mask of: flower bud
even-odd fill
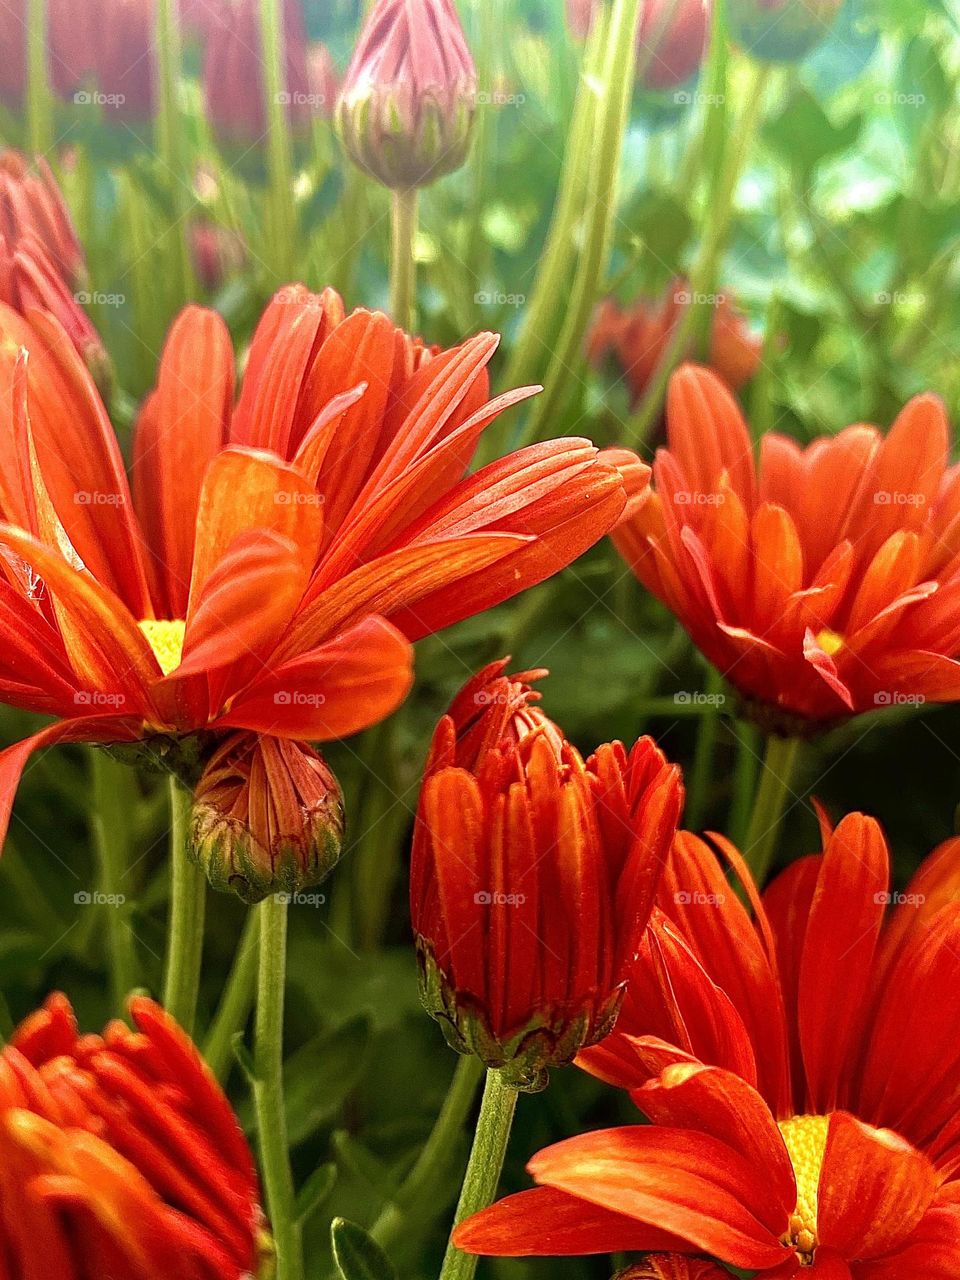
[[[345,820],[339,783],[320,755],[306,743],[242,733],[229,736],[211,756],[195,789],[191,828],[192,853],[214,888],[233,893],[254,904],[273,892],[294,893],[324,880],[340,858]]]
[[[587,762],[535,705],[538,697],[525,681],[544,673],[508,678],[500,661],[469,680],[435,731],[416,818],[411,873],[411,911],[420,962],[421,999],[455,1050],[475,1054],[517,1088],[542,1088],[550,1067],[564,1064],[610,1031],[619,1012],[628,964],[636,953],[679,816],[682,792],[678,769],[668,764],[649,738],[641,739],[628,754],[620,743],[604,744]]]
[[[403,190],[426,185],[462,166],[466,158],[477,97],[476,71],[452,0],[377,0],[360,36],[336,108],[336,125],[346,150],[358,166],[389,188]]]
[[[771,62],[791,62],[801,59],[814,49],[827,35],[842,7],[843,0],[729,0],[727,15],[731,38],[742,46],[745,53],[757,60]]]
[[[75,287],[85,276],[84,256],[66,204],[47,163],[41,157],[32,166],[21,153],[11,149],[0,152],[0,236],[14,249],[28,237],[38,241],[67,286]]]
[[[631,1266],[617,1275],[614,1280],[732,1280],[731,1272],[711,1261],[689,1257],[679,1254],[657,1254],[647,1256],[643,1262]]]

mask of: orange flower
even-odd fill
[[[667,287],[659,301],[640,299],[624,309],[612,298],[605,299],[597,309],[587,339],[587,357],[598,368],[611,358],[626,383],[634,407],[640,402],[690,301],[689,285],[678,278]],[[759,365],[762,342],[751,335],[742,316],[726,296],[721,296],[714,310],[711,324],[709,365],[732,390],[737,390],[755,374]]]
[[[613,538],[639,579],[678,616],[700,650],[741,693],[756,716],[779,731],[802,733],[879,706],[960,698],[960,470],[948,465],[948,426],[941,402],[931,395],[917,397],[905,407],[885,439],[874,426],[857,425],[803,447],[783,435],[765,435],[756,465],[748,430],[730,393],[712,373],[688,365],[674,376],[668,396],[668,448],[659,452],[654,469],[655,491],[646,503],[635,503]]]
[[[689,834],[679,835],[659,893],[660,906],[630,977],[627,999],[614,1035],[582,1056],[583,1066],[629,1092],[650,1123],[583,1135],[542,1151],[529,1164],[539,1189],[511,1197],[465,1223],[455,1237],[462,1248],[490,1254],[564,1254],[653,1249],[709,1255],[775,1280],[806,1274],[829,1280],[954,1280],[960,1270],[960,1052],[955,1029],[960,1010],[960,840],[950,840],[932,854],[905,895],[891,895],[889,853],[877,822],[854,813],[832,831],[824,824],[825,853],[796,863],[769,887],[761,903],[739,853],[719,836],[713,839],[742,880],[754,910],[750,918],[708,845]],[[900,902],[886,919],[887,903]]]
[[[544,672],[507,677],[501,660],[469,680],[437,727],[426,768],[416,823],[411,872],[411,911],[421,965],[421,992],[426,1009],[439,1021],[451,1045],[461,1053],[472,1052],[522,1088],[542,1088],[548,1067],[568,1063],[583,1045],[593,1043],[609,1031],[622,1000],[625,969],[636,950],[680,812],[682,793],[678,767],[668,765],[649,737],[639,740],[628,755],[620,743],[604,744],[586,761],[534,704],[539,699],[526,682]]]
[[[0,754],[0,816],[5,821],[25,759],[36,746],[63,738],[108,742],[149,740],[146,748],[191,780],[218,736],[231,729],[316,742],[347,736],[382,719],[402,701],[411,684],[412,641],[501,601],[566,566],[609,529],[625,505],[621,474],[584,439],[537,444],[461,478],[483,430],[501,410],[531,394],[528,388],[487,401],[487,366],[498,340],[485,333],[434,357],[378,313],[345,311],[335,292],[312,295],[299,285],[278,293],[253,337],[239,401],[233,406],[234,360],[228,332],[216,313],[191,306],[174,323],[163,354],[157,386],[144,405],[135,433],[132,494],[103,405],[61,327],[38,313],[31,324],[0,308],[0,392],[13,407],[13,425],[0,457],[0,543],[7,575],[0,582],[0,698],[57,717],[59,722]]]
[[[0,1263],[10,1280],[80,1280],[93,1275],[121,1280],[245,1280],[258,1270],[258,1237],[262,1230],[258,1185],[251,1154],[229,1104],[188,1038],[160,1007],[144,997],[131,1000],[130,1009],[137,1031],[115,1022],[100,1036],[79,1036],[68,999],[57,993],[23,1023],[0,1054]]]

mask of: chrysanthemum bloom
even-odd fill
[[[230,1106],[189,1039],[160,1007],[143,997],[129,1003],[136,1030],[113,1022],[101,1036],[79,1036],[70,1003],[57,993],[23,1023],[0,1054],[0,1261],[11,1280],[83,1280],[92,1276],[121,1280],[244,1280],[257,1274],[262,1223],[257,1179],[251,1154]]]
[[[337,127],[347,152],[359,167],[391,189],[404,190],[424,186],[461,167],[467,155],[477,95],[476,71],[452,0],[378,0],[366,20],[348,68],[336,110]]]
[[[730,0],[727,15],[731,35],[752,58],[774,62],[791,62],[804,57],[826,38],[842,7],[844,0]]]
[[[629,754],[620,743],[604,744],[586,761],[534,704],[538,698],[525,681],[544,673],[507,677],[500,661],[484,669],[464,686],[436,730],[426,768],[415,829],[411,874],[411,912],[420,961],[422,1000],[456,1050],[477,1054],[488,1067],[501,1068],[506,1081],[530,1088],[545,1084],[547,1068],[569,1062],[582,1046],[594,1043],[611,1029],[622,999],[626,967],[635,954],[680,812],[682,788],[677,767],[669,765],[649,738],[640,739]]]
[[[690,302],[690,286],[685,280],[677,279],[672,282],[658,300],[641,298],[622,308],[614,298],[606,298],[597,308],[587,339],[587,357],[598,368],[611,361],[626,383],[634,407],[640,402]],[[751,334],[743,317],[726,295],[720,295],[712,313],[708,359],[710,367],[732,390],[737,390],[755,374],[759,366],[762,342]]]
[[[267,124],[261,51],[260,0],[224,0],[222,13],[217,21],[211,21],[205,34],[202,79],[206,113],[218,137],[227,142],[245,144],[260,142],[267,132]],[[294,0],[282,4],[283,32],[283,78],[282,103],[288,123],[295,129],[307,126],[314,113],[307,59],[307,43],[301,8]]]
[[[689,1258],[678,1254],[657,1254],[648,1256],[644,1262],[631,1266],[619,1273],[615,1280],[730,1280],[730,1272],[707,1260]]]
[[[960,840],[936,849],[904,896],[890,894],[889,854],[877,822],[854,813],[825,835],[825,853],[796,863],[772,884],[761,903],[736,850],[715,836],[724,857],[734,863],[754,906],[750,918],[709,847],[693,836],[679,835],[658,895],[662,910],[653,920],[630,978],[629,995],[615,1033],[581,1059],[589,1070],[626,1089],[651,1123],[573,1137],[536,1155],[529,1167],[540,1188],[507,1199],[463,1225],[456,1240],[463,1249],[490,1254],[567,1254],[652,1249],[707,1254],[775,1280],[802,1274],[830,1280],[954,1280],[960,1272],[960,1050],[954,1027],[960,1010]]]
[[[99,4],[94,22],[87,8],[73,0],[48,0],[49,77],[57,93],[79,105],[98,111],[103,119],[139,123],[151,119],[154,109],[156,61],[154,35],[155,13],[154,0],[104,0]]]
[[[655,91],[670,89],[691,79],[703,62],[711,6],[707,0],[646,0],[642,8],[637,34],[637,83],[640,88]],[[600,0],[566,0],[567,24],[575,39],[583,39],[590,33]]]
[[[433,356],[380,314],[359,310],[347,316],[335,292],[313,295],[298,285],[278,293],[253,336],[239,401],[233,406],[234,358],[227,329],[215,312],[189,307],[174,324],[163,353],[157,386],[145,404],[134,437],[132,494],[103,404],[61,327],[41,314],[29,325],[10,310],[0,310],[0,396],[12,406],[9,439],[0,454],[0,542],[9,570],[0,587],[0,696],[6,702],[56,716],[58,722],[0,755],[0,808],[5,821],[23,764],[34,747],[63,738],[135,743],[192,782],[217,741],[233,729],[315,743],[347,736],[382,719],[402,701],[411,684],[411,641],[498,603],[569,564],[612,526],[626,501],[621,473],[585,440],[575,438],[534,445],[462,478],[483,430],[501,410],[530,394],[528,388],[489,400],[486,368],[498,339],[485,333]]]
[[[343,802],[339,784],[323,758],[307,744],[240,732],[229,737],[214,752],[196,786],[192,814],[191,842],[194,854],[214,887],[234,892],[248,902],[257,902],[274,890],[292,894],[324,880],[340,857],[344,826]]]
[[[704,654],[741,694],[755,717],[780,732],[803,734],[855,713],[901,703],[955,700],[960,688],[960,471],[949,464],[948,426],[942,402],[930,395],[918,396],[904,408],[886,437],[872,426],[856,425],[804,447],[776,433],[765,435],[756,465],[750,437],[737,405],[721,381],[707,370],[686,366],[673,377],[667,400],[668,448],[658,453],[654,468],[654,492],[645,504],[635,504],[613,537],[619,550],[640,580],[676,614]]]
[[[66,284],[75,287],[83,281],[86,271],[83,252],[65,202],[47,162],[42,157],[32,164],[22,153],[9,149],[0,152],[0,235],[10,249],[16,249],[24,240],[31,239],[40,244]]]

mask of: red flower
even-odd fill
[[[643,1263],[636,1264],[619,1273],[615,1280],[730,1280],[730,1273],[712,1262],[694,1259],[677,1254],[659,1254],[648,1256]]]
[[[315,42],[308,48],[308,74],[311,92],[318,114],[328,119],[332,119],[340,87],[340,74],[336,64],[327,46],[319,42]]]
[[[75,0],[48,0],[49,75],[56,92],[80,105],[100,112],[106,120],[145,121],[153,115],[155,80],[154,0],[104,0],[98,5],[96,21],[91,21],[90,11]]]
[[[639,299],[624,309],[612,298],[605,299],[597,309],[587,339],[587,354],[593,364],[599,368],[611,357],[628,387],[632,407],[638,404],[654,374],[690,301],[689,284],[678,278],[668,286],[659,301]],[[755,374],[759,366],[762,342],[751,335],[742,316],[726,296],[722,295],[713,312],[710,336],[709,365],[732,390],[737,390]]]
[[[642,8],[637,34],[637,69],[638,85],[645,89],[656,91],[672,88],[689,80],[698,70],[703,60],[712,5],[708,0],[646,0]],[[600,0],[566,0],[566,17],[571,34],[577,39],[585,39],[592,27]]]
[[[723,868],[706,844],[689,834],[679,836],[661,886],[656,914],[630,978],[628,998],[614,1034],[582,1057],[585,1067],[627,1090],[651,1123],[577,1137],[539,1153],[529,1167],[540,1188],[509,1198],[461,1227],[456,1240],[463,1248],[491,1254],[585,1253],[651,1249],[713,1254],[723,1262],[781,1280],[803,1273],[829,1280],[953,1280],[960,1272],[960,1051],[954,1028],[960,1009],[960,840],[950,840],[933,853],[888,919],[890,859],[880,827],[858,813],[825,834],[825,853],[796,863],[770,886],[761,903],[738,852],[719,836],[714,839],[743,882],[753,906],[753,919],[730,888]]]
[[[349,735],[389,715],[410,689],[411,641],[500,602],[567,565],[608,530],[625,505],[621,474],[584,439],[534,445],[462,479],[481,432],[502,409],[531,394],[527,388],[489,401],[486,369],[498,339],[484,333],[433,357],[380,314],[360,310],[348,316],[332,290],[316,297],[297,285],[278,294],[254,334],[239,400],[233,408],[234,360],[227,328],[215,313],[192,306],[173,324],[155,387],[135,429],[132,493],[104,407],[61,328],[41,314],[30,327],[13,312],[0,310],[0,392],[14,408],[10,437],[0,453],[0,544],[8,571],[0,584],[0,698],[59,718],[57,723],[0,755],[0,809],[5,822],[23,764],[33,747],[63,738],[147,743],[172,768],[194,770],[215,737],[235,728],[283,738],[324,741]]]
[[[320,755],[307,744],[240,732],[229,737],[215,750],[196,786],[192,814],[191,842],[194,854],[214,887],[236,893],[248,902],[258,902],[273,890],[291,895],[326,878],[340,857],[344,826],[343,803],[339,783]]]
[[[46,161],[40,157],[33,165],[20,153],[11,149],[0,152],[0,236],[11,252],[29,239],[39,244],[64,282],[74,288],[86,275],[84,256],[66,204]]]
[[[524,1087],[543,1087],[547,1067],[569,1062],[582,1045],[594,1043],[610,1029],[621,1002],[626,968],[635,952],[680,812],[682,791],[677,766],[669,766],[649,738],[640,739],[628,755],[620,743],[604,744],[586,761],[534,704],[539,698],[525,682],[544,673],[506,677],[504,660],[487,667],[465,685],[438,726],[426,766],[415,831],[411,873],[411,910],[421,964],[421,989],[426,1008],[439,1021],[454,1049],[473,1053]]]
[[[190,244],[193,263],[197,277],[204,288],[211,292],[220,288],[228,278],[247,264],[247,250],[243,239],[238,232],[208,221],[193,223],[190,229]]]
[[[69,1001],[57,993],[23,1023],[0,1055],[0,1253],[5,1275],[21,1280],[81,1280],[92,1275],[119,1280],[244,1280],[257,1270],[258,1236],[262,1229],[258,1185],[251,1154],[229,1104],[188,1038],[160,1007],[145,998],[134,998],[129,1005],[137,1030],[113,1022],[101,1036],[79,1036]]]
[[[218,136],[227,142],[256,143],[263,139],[267,130],[261,50],[260,0],[227,0],[217,18],[208,20],[205,35],[202,74],[204,98],[207,114]],[[283,61],[284,103],[287,120],[294,129],[306,126],[314,114],[307,58],[307,43],[301,8],[294,0],[285,0],[282,6],[284,57]]]
[[[885,439],[875,427],[857,425],[805,447],[779,434],[765,435],[756,466],[749,432],[730,393],[712,373],[688,365],[674,376],[668,396],[668,449],[659,452],[654,467],[655,492],[645,504],[634,504],[613,539],[638,578],[677,615],[703,653],[742,694],[758,716],[789,732],[805,732],[852,714],[899,702],[950,701],[960,697],[960,520],[960,469],[948,465],[948,426],[942,404],[934,396],[918,396],[905,407]]]
[[[452,0],[377,0],[365,23],[344,79],[335,115],[340,135],[352,159],[365,171],[390,188],[404,189],[423,186],[460,167],[466,158],[476,101],[476,70]]]

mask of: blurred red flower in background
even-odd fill
[[[623,308],[612,296],[601,302],[596,311],[586,340],[588,358],[595,367],[602,368],[609,359],[626,383],[633,408],[641,400],[690,302],[690,285],[679,277],[670,283],[659,300],[639,299]],[[745,320],[727,296],[721,295],[713,310],[709,339],[708,364],[732,390],[737,390],[755,374],[759,366],[762,342],[751,335]]]
[[[656,91],[670,89],[691,79],[703,62],[711,9],[709,0],[647,0],[642,6],[637,35],[637,81],[640,88]],[[600,0],[566,0],[567,24],[575,39],[584,39],[590,33]]]
[[[627,997],[614,1035],[580,1057],[583,1066],[629,1093],[651,1123],[575,1137],[539,1153],[528,1166],[540,1187],[509,1198],[465,1223],[455,1235],[461,1247],[490,1254],[568,1254],[653,1249],[713,1254],[725,1262],[783,1280],[803,1272],[829,1280],[954,1280],[960,1268],[960,1050],[954,1031],[960,1004],[960,841],[953,839],[934,851],[887,920],[891,864],[882,831],[876,821],[853,813],[832,830],[824,823],[825,853],[796,862],[759,898],[738,852],[720,836],[713,838],[742,881],[753,907],[753,919],[731,889],[722,864],[703,840],[681,833],[661,884],[656,912],[630,976]]]
[[[90,9],[74,0],[48,0],[48,66],[50,82],[60,96],[96,110],[107,120],[114,118],[127,122],[147,121],[153,116],[155,87],[155,0],[103,0],[98,4],[95,20]]]
[[[68,999],[57,993],[21,1025],[0,1053],[0,1263],[10,1280],[81,1280],[92,1275],[119,1280],[244,1280],[257,1272],[262,1219],[254,1161],[230,1106],[190,1040],[160,1007],[143,997],[129,1003],[136,1030],[116,1021],[101,1036],[79,1035]]]
[[[481,433],[499,412],[531,394],[529,387],[488,401],[487,367],[499,340],[487,333],[434,356],[380,314],[359,310],[348,316],[333,290],[315,296],[299,285],[278,293],[253,337],[239,401],[233,407],[234,357],[227,329],[218,314],[191,306],[176,320],[164,349],[157,386],[145,403],[135,433],[132,494],[106,411],[62,328],[41,313],[28,324],[10,310],[0,311],[0,391],[13,406],[13,430],[0,456],[0,540],[7,572],[0,584],[0,697],[12,704],[55,715],[59,722],[0,754],[0,810],[5,821],[24,761],[34,747],[65,737],[107,742],[151,739],[154,751],[175,768],[183,736],[233,729],[318,742],[349,735],[385,717],[404,699],[412,679],[410,641],[472,615],[559,571],[610,529],[625,505],[622,474],[586,440],[574,438],[531,446],[463,478]]]
[[[567,1063],[582,1046],[594,1042],[610,1030],[622,999],[626,968],[635,953],[680,813],[683,792],[678,768],[667,763],[650,738],[640,739],[629,753],[617,742],[603,745],[586,761],[534,704],[540,698],[526,683],[543,672],[507,677],[504,660],[490,665],[466,683],[437,727],[427,762],[415,829],[411,871],[411,913],[418,944],[423,1001],[458,1052],[472,1052],[522,1087],[543,1087],[548,1066]]]
[[[653,491],[646,502],[634,503],[613,538],[638,578],[680,619],[697,646],[746,700],[748,710],[773,729],[802,734],[852,714],[901,703],[956,700],[960,694],[960,469],[949,465],[949,429],[943,405],[934,395],[918,396],[905,407],[885,438],[874,426],[856,425],[806,446],[774,432],[764,435],[756,465],[750,436],[739,409],[723,383],[708,370],[687,366],[674,375],[667,400],[668,448],[657,452]]]

